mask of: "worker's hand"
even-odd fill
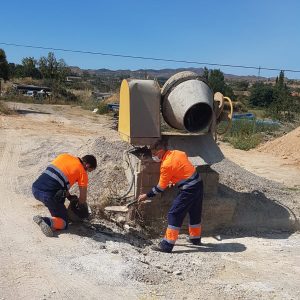
[[[86,202],[82,203],[78,202],[80,201],[74,202],[75,201],[71,202],[70,203],[70,208],[74,214],[76,214],[80,219],[84,219],[89,217],[89,211],[88,206]]]
[[[169,188],[174,187],[176,185],[174,183],[170,181],[168,185]]]
[[[146,200],[147,196],[147,194],[141,194],[138,198],[138,202],[141,202]]]
[[[78,198],[77,195],[73,195],[69,194],[67,197],[67,199],[71,202],[78,202]]]

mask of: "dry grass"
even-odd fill
[[[13,111],[2,101],[0,101],[0,114],[8,115],[13,113]]]
[[[108,98],[103,101],[108,104],[111,103],[119,103],[120,95],[120,93],[118,92],[116,93],[115,93],[111,96]]]
[[[79,97],[81,101],[85,103],[86,102],[90,101],[92,96],[92,91],[87,89],[83,90],[79,90],[71,89],[69,91],[73,93],[75,96]]]

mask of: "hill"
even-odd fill
[[[117,77],[122,77],[145,78],[149,77],[150,78],[164,78],[166,79],[179,72],[184,71],[191,71],[196,73],[202,76],[204,69],[202,68],[182,68],[170,69],[172,68],[164,69],[147,69],[131,70],[127,69],[123,70],[122,69],[118,70],[112,70],[103,68],[94,70],[95,69],[87,69],[85,70],[75,66],[71,66],[70,68],[73,73],[77,75],[82,75],[86,72],[91,75]],[[250,82],[260,80],[265,81],[269,79],[265,77],[249,76],[242,76],[230,74],[224,74],[226,80],[246,80]]]

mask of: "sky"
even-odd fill
[[[6,43],[85,51],[180,60],[222,64],[239,65],[284,69],[300,70],[300,0],[213,0],[207,1],[195,0],[49,0],[2,1],[0,8],[0,48],[4,49],[8,62],[21,63],[23,57],[33,57],[37,59],[48,54],[48,50],[11,46],[1,44]],[[57,51],[53,51],[57,59],[64,59],[67,64],[85,69],[95,69],[106,68],[114,70],[121,69],[152,69],[197,67],[220,68],[224,73],[239,75],[258,75],[258,70],[235,68],[183,63],[158,61],[116,57]],[[268,77],[277,76],[279,72],[262,70],[259,75]],[[285,72],[288,78],[300,78],[300,73]]]

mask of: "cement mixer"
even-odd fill
[[[227,120],[229,125],[231,120],[232,112],[232,105],[231,100],[220,93],[213,94],[213,92],[206,82],[201,77],[195,73],[186,71],[178,73],[171,77],[164,85],[161,90],[156,80],[143,80],[131,79],[123,80],[120,92],[119,129],[122,138],[134,146],[151,145],[169,133],[161,133],[161,117],[172,128],[181,131],[181,135],[193,133],[202,136],[214,132],[216,127],[215,125],[222,120]],[[230,113],[223,113],[224,103],[227,99],[231,108]]]
[[[192,72],[180,72],[170,78],[161,89],[155,80],[126,79],[122,82],[120,92],[119,125],[118,130],[122,139],[134,146],[133,150],[124,153],[124,168],[130,187],[126,195],[130,195],[134,200],[138,195],[147,191],[158,182],[159,174],[159,167],[143,149],[154,144],[161,139],[169,149],[176,149],[186,152],[190,160],[196,167],[204,182],[204,206],[217,197],[218,174],[210,168],[210,165],[221,161],[224,157],[216,143],[214,136],[216,129],[216,125],[225,116],[229,122],[232,111],[222,116],[225,99],[221,93],[215,95],[207,83],[198,75]],[[174,190],[170,189],[164,192],[160,200],[147,203],[138,212],[139,219],[144,225],[148,226],[158,233],[164,228],[164,223],[159,224],[159,220],[163,220],[173,198]],[[125,209],[127,219],[135,219],[136,215]],[[163,120],[169,125],[170,130],[162,131]],[[108,208],[107,211],[111,217],[114,212]],[[123,210],[116,209],[115,213]]]

